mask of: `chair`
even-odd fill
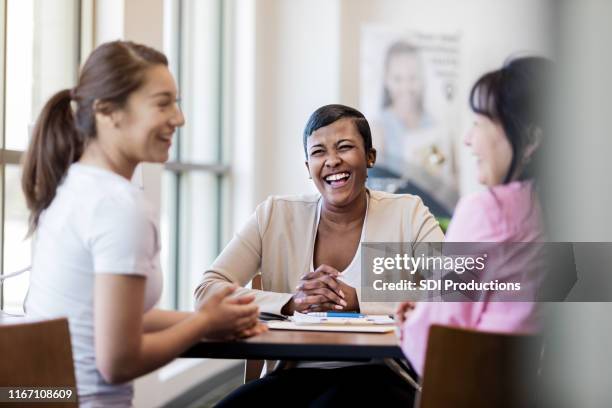
[[[535,336],[490,333],[433,325],[430,330],[421,393],[416,405],[421,408],[464,407],[476,408],[485,407],[531,407],[536,405],[537,401],[536,387],[542,347],[541,339]]]
[[[245,360],[244,382],[245,384],[249,382],[260,378],[261,373],[265,362],[265,360]],[[262,288],[261,274],[258,274],[253,278],[251,288],[261,290]]]
[[[68,322],[65,318],[45,321],[33,321],[14,319],[2,319],[0,326],[0,352],[1,356],[0,371],[0,384],[4,387],[71,387],[76,397],[76,384]],[[41,406],[66,407],[76,407],[78,402],[43,403]],[[26,407],[28,403],[18,402],[13,405],[0,405],[5,406]]]

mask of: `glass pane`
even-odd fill
[[[220,20],[220,0],[183,0],[182,5],[180,84],[181,104],[186,120],[186,124],[181,133],[181,141],[180,158],[182,162],[203,163],[217,162],[219,157],[220,107],[220,38],[219,34]]]
[[[19,166],[8,164],[5,168],[5,195],[6,201],[5,205],[4,246],[4,273],[8,274],[31,265],[31,239],[25,239],[28,227],[28,212],[20,182],[21,172]],[[4,310],[10,313],[23,313],[22,305],[29,283],[29,272],[4,280]]]
[[[6,104],[6,148],[13,150],[26,150],[29,138],[29,131],[44,102],[56,91],[74,86],[78,68],[78,0],[7,0],[6,70],[6,100],[11,102]]]
[[[179,278],[179,309],[184,310],[193,310],[193,290],[199,284],[203,271],[211,265],[217,254],[218,239],[217,235],[219,214],[217,184],[217,176],[209,173],[194,172],[183,175],[181,184],[179,248],[180,263]]]
[[[162,295],[160,302],[160,307],[164,309],[172,309],[176,307],[176,298],[175,294],[176,286],[176,244],[177,246],[176,233],[177,216],[176,207],[176,188],[178,181],[178,177],[174,172],[164,171],[162,177],[161,209],[160,214],[161,258],[160,260],[164,278],[164,283]]]

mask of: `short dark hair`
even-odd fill
[[[307,140],[316,130],[329,125],[341,119],[350,118],[361,136],[363,138],[366,154],[372,149],[372,140],[370,127],[368,121],[362,113],[351,107],[339,104],[329,104],[321,107],[311,114],[307,122],[303,135],[303,144],[306,157],[308,157],[307,150]]]
[[[474,112],[485,116],[501,125],[512,148],[513,154],[509,170],[503,182],[505,184],[511,181],[523,157],[525,150],[529,143],[529,133],[535,127],[540,128],[546,137],[547,119],[546,110],[549,106],[553,65],[552,61],[542,57],[524,57],[508,61],[501,69],[487,73],[480,77],[471,90],[469,98],[470,107]],[[534,154],[530,163],[523,168],[520,174],[515,175],[517,180],[535,179],[540,148]]]

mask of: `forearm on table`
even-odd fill
[[[166,329],[182,321],[193,314],[190,312],[185,312],[169,310],[152,309],[143,316],[143,333],[151,333]]]
[[[143,333],[138,344],[138,349],[123,355],[115,355],[116,361],[108,361],[112,369],[100,370],[106,373],[105,379],[112,383],[121,383],[132,380],[163,366],[179,356],[183,352],[198,341],[201,337],[203,323],[197,320],[203,317],[193,314],[167,329],[151,333]]]

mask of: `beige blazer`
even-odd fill
[[[300,196],[272,196],[259,205],[244,227],[234,237],[204,274],[201,282],[195,291],[196,305],[200,303],[223,286],[234,283],[241,287],[237,292],[241,294],[253,294],[261,311],[280,314],[281,309],[290,299],[301,277],[310,271],[317,229],[317,208],[321,196],[316,194]],[[366,220],[364,242],[442,242],[444,237],[438,223],[418,196],[404,194],[400,195],[368,190],[368,214]],[[395,303],[360,302],[360,309],[363,313],[378,314],[394,313]],[[262,277],[262,291],[244,288],[260,270]]]

